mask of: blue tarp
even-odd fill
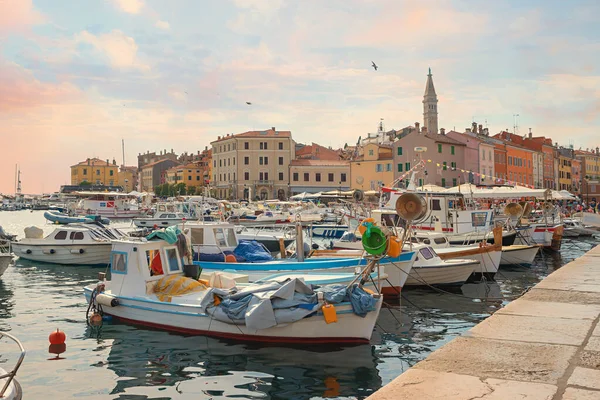
[[[238,262],[259,262],[272,261],[273,258],[269,251],[265,249],[263,245],[262,245],[256,241],[248,241],[242,240],[234,250],[234,254]]]

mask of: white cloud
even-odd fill
[[[165,30],[169,30],[170,28],[170,24],[166,21],[158,20],[154,25],[160,29]]]
[[[113,3],[124,12],[132,14],[137,14],[141,11],[144,6],[144,2],[141,0],[113,0]]]
[[[134,68],[142,70],[149,70],[148,66],[139,62],[137,55],[138,47],[133,38],[126,35],[121,30],[114,30],[107,34],[95,35],[87,31],[83,31],[75,37],[77,40],[91,44],[99,51],[103,53],[109,60],[112,66],[118,68]]]

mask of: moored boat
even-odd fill
[[[6,270],[7,270],[13,259],[13,255],[10,253],[0,253],[0,278]]]
[[[522,266],[529,266],[533,264],[534,259],[538,253],[541,247],[540,245],[514,245],[510,246],[502,246],[502,254],[500,262],[501,266],[515,265]]]
[[[0,367],[0,399],[7,400],[22,400],[23,394],[22,388],[15,377],[21,365],[26,354],[26,352],[22,344],[16,337],[5,332],[0,332],[0,339],[5,337],[12,340],[19,348],[20,354],[12,370],[8,371]]]

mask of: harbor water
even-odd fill
[[[72,399],[272,399],[365,398],[436,349],[479,322],[534,285],[551,272],[586,252],[597,243],[592,239],[564,239],[561,253],[542,253],[531,268],[517,267],[500,270],[495,282],[468,284],[452,292],[430,288],[404,291],[401,304],[391,304],[381,312],[378,325],[370,344],[346,347],[305,345],[292,347],[244,344],[199,336],[186,336],[106,321],[102,327],[91,329],[86,325],[85,314],[87,305],[82,292],[83,286],[96,282],[98,273],[105,269],[80,266],[62,266],[17,260],[0,279],[0,329],[16,335],[27,349],[27,355],[17,377],[23,388],[25,399]],[[0,212],[0,224],[8,232],[22,236],[24,227],[35,225],[49,232],[55,227],[44,222],[43,211]],[[58,357],[48,353],[48,334],[58,328],[67,333],[67,351]],[[10,369],[16,360],[17,350],[3,339],[0,343],[0,367]],[[116,227],[131,227],[129,222],[116,223]]]

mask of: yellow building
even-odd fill
[[[166,182],[170,184],[185,183],[186,187],[200,187],[204,185],[205,178],[208,178],[208,172],[206,167],[202,167],[197,163],[189,163],[189,164],[172,167],[165,172]]]
[[[132,191],[137,189],[138,178],[137,167],[133,166],[121,166],[118,175],[118,184],[123,187],[124,192],[128,193]]]
[[[108,159],[104,161],[97,158],[88,158],[88,159],[72,166],[71,167],[71,185],[79,185],[84,182],[92,184],[111,186],[119,185],[118,167],[114,159],[111,164]]]
[[[350,185],[350,165],[348,161],[340,160],[318,160],[300,159],[298,160],[292,160],[290,164],[290,186],[289,195],[293,195],[305,192],[312,193],[335,190],[348,190]]]
[[[559,154],[558,159],[559,157],[559,171],[558,178],[559,176],[558,183],[558,190],[566,190],[570,191],[572,188],[572,182],[571,175],[572,171],[571,158],[565,155]]]
[[[350,161],[350,189],[359,189],[364,191],[373,190],[378,190],[381,186],[391,185],[394,179],[393,162],[392,147],[387,145],[373,143],[369,143],[362,146],[359,155],[356,160]]]

